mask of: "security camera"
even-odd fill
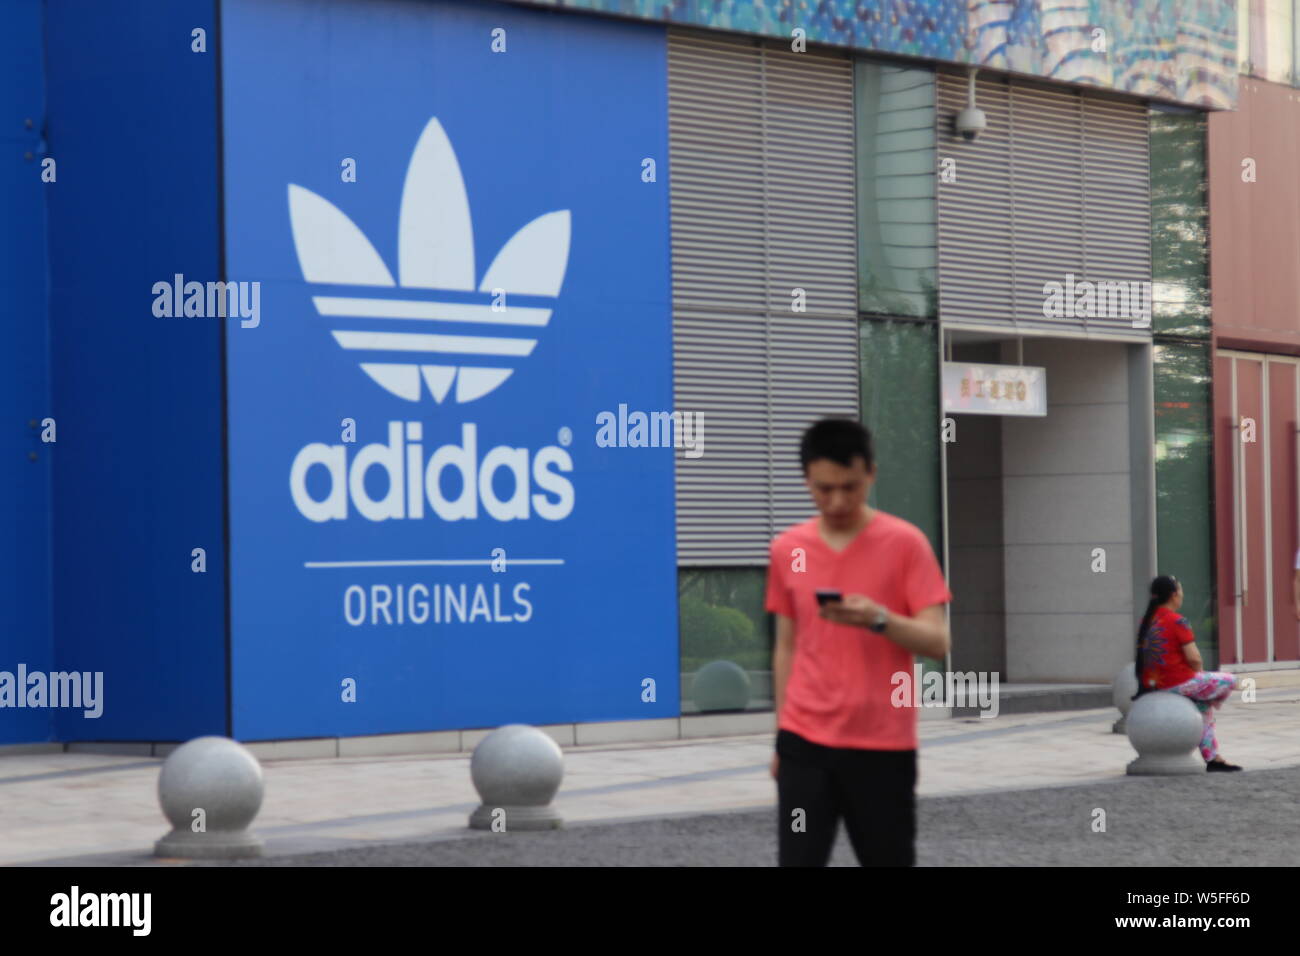
[[[987,119],[985,113],[977,108],[969,107],[959,112],[955,117],[954,126],[957,133],[966,141],[974,141],[987,126]]]
[[[956,133],[969,142],[976,140],[980,134],[987,126],[987,118],[984,112],[977,108],[975,94],[976,90],[975,83],[977,69],[972,67],[969,71],[968,78],[968,101],[965,109],[961,110],[955,117],[954,126]]]

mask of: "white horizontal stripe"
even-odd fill
[[[328,561],[304,562],[305,568],[341,568],[386,567],[441,566],[486,566],[496,563],[495,559],[469,559],[467,560],[422,560]],[[516,565],[564,565],[564,559],[520,559],[502,558],[502,562],[505,566]]]
[[[536,340],[427,334],[376,332],[333,331],[333,335],[344,349],[416,352],[455,353],[507,356],[528,356],[536,345]]]
[[[490,323],[507,325],[546,326],[552,310],[542,308],[510,307],[502,311],[494,311],[491,306],[478,304],[347,297],[315,296],[313,300],[321,316],[431,320]]]

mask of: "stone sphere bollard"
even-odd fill
[[[1187,697],[1168,691],[1151,691],[1134,700],[1127,716],[1127,735],[1138,756],[1126,768],[1129,775],[1167,775],[1204,773],[1206,768],[1197,750],[1203,730],[1202,717],[1194,703]]]
[[[562,819],[550,804],[559,788],[563,774],[563,754],[558,744],[548,735],[534,727],[521,724],[510,724],[494,730],[475,747],[471,760],[471,779],[483,802],[469,818],[469,828],[501,830],[542,830],[562,827]]]
[[[692,687],[692,696],[700,712],[743,710],[748,706],[752,693],[751,681],[745,670],[733,662],[725,660],[716,660],[702,667],[695,675]]]
[[[1138,684],[1135,672],[1135,662],[1129,662],[1117,675],[1113,682],[1112,698],[1114,706],[1120,711],[1121,717],[1113,724],[1112,733],[1126,733],[1126,718],[1132,704],[1132,699],[1138,689]]]
[[[174,829],[156,842],[154,855],[161,857],[227,859],[261,856],[264,842],[247,829],[260,810],[264,789],[261,767],[255,757],[237,741],[218,736],[205,736],[191,740],[179,747],[165,759],[158,781],[158,795],[161,807]]]

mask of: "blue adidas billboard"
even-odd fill
[[[236,738],[262,739],[675,716],[679,706],[672,450],[599,447],[596,420],[605,410],[672,408],[665,41],[661,29],[551,15],[502,5],[385,0],[363,3],[227,0],[222,5],[225,268],[227,280],[257,291],[247,320],[227,325],[231,706]],[[645,158],[658,164],[653,181],[643,174]]]

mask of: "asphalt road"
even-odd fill
[[[919,801],[918,866],[1300,866],[1300,768],[1278,770],[1166,778],[1132,778],[1096,785],[923,799]],[[606,824],[577,825],[554,832],[478,833],[452,839],[371,846],[326,852],[203,865],[260,866],[775,866],[775,813],[774,809]],[[857,865],[842,827],[830,865]],[[1105,811],[1105,833],[1092,830],[1097,808]]]

